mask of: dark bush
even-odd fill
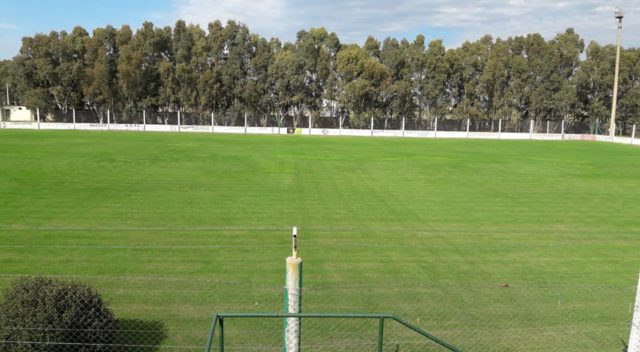
[[[85,284],[38,277],[16,279],[10,287],[6,289],[0,302],[0,352],[59,352],[90,352],[107,351],[116,336],[117,322],[113,314],[101,297],[94,289]]]

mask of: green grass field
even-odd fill
[[[389,312],[405,318],[469,351],[619,351],[626,340],[639,264],[640,242],[640,148],[606,143],[345,138],[297,136],[246,136],[179,134],[28,131],[0,130],[0,289],[20,275],[48,275],[72,278],[93,284],[109,300],[118,317],[165,330],[167,336],[156,343],[201,350],[212,313],[224,311],[265,312],[282,310],[285,257],[290,254],[290,227],[299,226],[301,256],[305,260],[303,310],[307,312]]]

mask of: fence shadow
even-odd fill
[[[154,321],[134,319],[118,319],[119,327],[114,343],[118,347],[114,350],[129,352],[148,352],[159,351],[162,344],[168,335],[167,330],[164,323],[160,321]]]

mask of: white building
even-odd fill
[[[24,106],[4,106],[0,108],[0,121],[12,122],[23,121],[35,121],[35,116],[31,110]]]

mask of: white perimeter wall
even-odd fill
[[[463,139],[527,140],[574,140],[608,142],[624,144],[640,145],[640,140],[628,137],[614,137],[612,141],[610,136],[583,134],[573,134],[519,133],[436,131],[357,129],[338,129],[302,128],[298,135],[333,136],[392,137]],[[178,125],[136,124],[63,123],[39,122],[17,122],[0,122],[0,128],[7,129],[73,130],[160,132],[214,133],[241,134],[287,134],[287,128],[269,127],[214,126],[187,125],[177,126]]]

